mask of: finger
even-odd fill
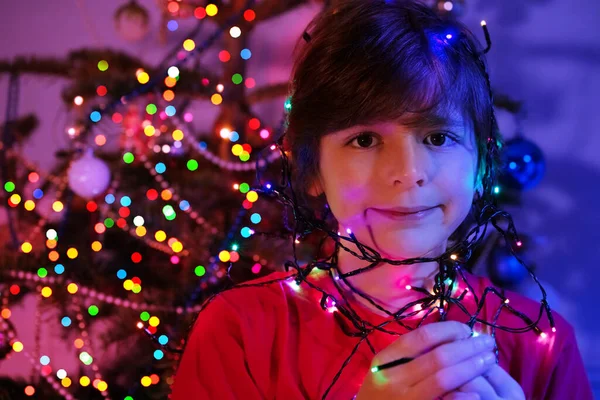
[[[503,368],[496,364],[495,364],[483,375],[499,396],[506,399],[515,400],[525,399],[524,393],[521,387]]]
[[[491,352],[487,352],[482,355],[478,355],[453,366],[442,369],[431,376],[416,384],[412,389],[415,398],[424,399],[430,399],[442,396],[458,388],[477,377],[485,373],[491,366],[495,365],[495,354]]]
[[[465,324],[455,321],[444,321],[426,325],[407,333],[378,353],[373,360],[373,366],[387,363],[402,357],[415,357],[432,349],[442,344],[464,339],[469,338],[471,334],[471,329]]]
[[[470,393],[474,393],[478,394],[481,400],[495,400],[499,399],[497,393],[490,383],[483,376],[479,376],[474,379],[468,382],[464,385],[459,388],[459,391]]]
[[[467,393],[457,392],[454,392],[442,397],[442,400],[481,400],[481,399],[477,393]]]
[[[475,356],[493,350],[495,343],[493,339],[487,335],[480,336],[466,339],[444,344],[421,356],[412,361],[408,364],[397,367],[397,371],[389,371],[389,376],[399,383],[402,383],[408,386],[412,386],[443,369],[458,364]],[[393,378],[397,376],[397,380]]]

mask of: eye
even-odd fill
[[[371,148],[374,142],[376,142],[377,138],[374,133],[365,132],[363,132],[356,136],[348,142],[349,145],[354,143],[358,144],[351,147],[365,149]]]
[[[445,133],[435,133],[427,136],[425,139],[425,143],[435,147],[450,146],[458,141],[452,135]]]

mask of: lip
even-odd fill
[[[401,221],[419,221],[424,219],[435,213],[440,206],[439,205],[435,206],[427,206],[409,207],[411,208],[403,207],[397,207],[389,209],[381,209],[373,208],[373,210],[391,219]]]
[[[413,214],[439,207],[439,205],[436,205],[432,206],[427,206],[405,207],[397,207],[385,209],[381,209],[375,208],[374,209],[381,212],[389,212],[397,214]]]

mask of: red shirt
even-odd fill
[[[324,311],[320,305],[321,294],[304,283],[298,288],[290,284],[293,279],[260,286],[249,286],[227,291],[217,296],[199,315],[190,335],[172,387],[171,400],[210,399],[228,400],[235,399],[253,400],[258,399],[320,399],[360,338],[347,336],[332,312]],[[499,363],[522,387],[527,399],[578,400],[594,399],[576,342],[572,327],[557,313],[553,313],[557,330],[553,333],[544,314],[540,326],[548,335],[544,340],[532,331],[517,334],[496,330],[496,339],[499,352]],[[348,400],[357,393],[365,376],[369,371],[373,354],[367,343],[363,341],[326,398]],[[535,320],[539,312],[540,304],[515,293],[504,292],[512,307]],[[376,351],[380,351],[399,337],[376,331],[368,336]],[[501,300],[494,296],[488,296],[480,317],[491,322]],[[328,275],[311,274],[308,279],[331,294],[338,293]],[[376,325],[389,318],[375,314],[359,303],[353,302],[352,307],[364,318]],[[502,326],[521,327],[525,325],[522,320],[503,310],[497,323]],[[484,288],[493,285],[485,278],[466,275],[476,294],[482,294]],[[467,322],[467,316],[455,307],[450,307],[447,319]],[[290,274],[278,272],[245,284],[270,281]],[[470,311],[474,310],[473,294],[468,294],[463,301]],[[439,317],[436,312],[425,323],[437,321]],[[386,327],[399,332],[398,324],[392,329],[391,324]]]

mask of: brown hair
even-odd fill
[[[318,14],[305,30],[311,39],[301,38],[295,49],[296,56],[291,81],[291,106],[287,121],[286,146],[291,152],[294,183],[303,199],[308,200],[307,190],[319,172],[319,139],[329,133],[356,125],[385,120],[397,120],[409,114],[418,116],[417,124],[423,124],[451,110],[461,112],[466,121],[470,121],[474,130],[478,153],[478,179],[485,172],[488,137],[499,140],[499,133],[493,123],[492,102],[482,60],[476,59],[481,47],[470,31],[460,23],[442,18],[431,9],[415,1],[397,0],[340,0],[334,7]],[[498,169],[499,160],[493,159],[492,168]]]

